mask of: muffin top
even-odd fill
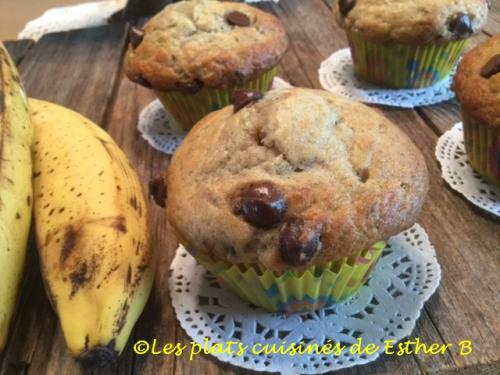
[[[356,33],[371,41],[378,42],[391,42],[405,44],[416,44],[420,45],[443,41],[466,38],[481,30],[485,23],[488,15],[489,0],[339,0],[333,10],[339,25],[348,31]]]
[[[146,24],[143,30],[132,28],[130,32],[130,42],[125,61],[125,72],[130,79],[145,86],[160,90],[180,90],[195,91],[204,85],[211,87],[224,88],[236,85],[240,85],[249,80],[257,78],[263,72],[275,66],[286,50],[288,41],[285,30],[277,18],[256,8],[241,3],[223,2],[208,0],[179,1],[166,7]]]
[[[488,126],[500,127],[500,36],[495,36],[471,50],[466,54],[459,65],[454,79],[453,88],[461,105],[471,117]]]
[[[400,130],[378,112],[362,104],[318,90],[295,88],[283,90],[272,90],[262,98],[236,98],[235,105],[211,113],[195,125],[173,157],[168,173],[168,216],[181,242],[197,251],[202,251],[217,259],[233,263],[259,263],[278,272],[318,265],[352,255],[413,225],[420,210],[428,189],[428,175],[424,160],[420,152]]]

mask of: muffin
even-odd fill
[[[276,17],[245,4],[207,0],[180,1],[167,6],[147,23],[143,29],[131,28],[129,33],[130,43],[125,60],[125,72],[130,79],[153,90],[166,108],[184,130],[188,130],[199,120],[208,113],[230,104],[232,92],[237,88],[249,88],[261,91],[267,91],[272,83],[278,62],[287,49],[288,41],[284,28]]]
[[[479,32],[486,22],[489,4],[488,0],[339,0],[334,8],[335,17],[339,25],[346,31],[357,76],[364,80],[383,87],[396,89],[409,88],[420,88],[432,85],[444,79],[455,66],[473,34]]]
[[[173,157],[168,173],[168,217],[181,243],[220,280],[252,303],[273,311],[295,312],[313,310],[339,301],[351,295],[361,286],[383,250],[385,240],[414,224],[428,190],[428,176],[424,160],[420,152],[402,132],[378,112],[362,104],[318,90],[295,88],[270,91],[265,95],[237,93],[234,105],[212,113],[195,125]]]
[[[453,88],[460,104],[462,114],[465,146],[468,158],[472,167],[489,182],[500,187],[500,36],[495,36],[471,50],[465,55],[458,68],[453,84]]]

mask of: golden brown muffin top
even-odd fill
[[[495,127],[500,127],[500,36],[496,36],[491,38],[487,41],[475,47],[466,54],[459,65],[454,80],[453,87],[462,108],[472,117],[483,124]]]
[[[388,42],[423,45],[443,41],[466,38],[480,31],[486,22],[489,4],[489,0],[339,0],[333,9],[339,25],[348,31],[359,34],[365,38],[377,42]]]
[[[261,99],[240,109],[229,106],[207,116],[195,125],[173,157],[168,173],[168,216],[181,242],[196,250],[205,252],[216,258],[233,263],[260,263],[275,271],[304,268],[314,264],[319,265],[351,255],[414,225],[428,189],[428,175],[423,156],[404,133],[378,112],[362,104],[318,90],[295,88],[284,90],[272,90]]]
[[[284,27],[276,17],[245,4],[207,0],[194,0],[177,2],[166,7],[146,24],[143,30],[131,28],[130,42],[125,61],[125,70],[128,77],[133,81],[158,90],[195,90],[204,85],[211,87],[222,88],[242,84],[247,81],[258,77],[265,71],[275,66],[286,50],[288,41]]]

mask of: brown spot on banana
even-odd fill
[[[70,278],[72,289],[70,294],[70,298],[74,297],[74,296],[78,290],[86,285],[92,278],[93,274],[93,270],[88,268],[86,260],[82,262],[84,263],[79,264],[74,271],[70,274]]]
[[[128,267],[126,279],[126,283],[128,286],[131,282],[132,274],[132,270],[130,264]]]
[[[108,270],[106,274],[103,279],[103,281],[108,280],[112,273],[116,272],[120,267],[120,265],[116,265],[114,266]]]
[[[121,215],[117,217],[113,224],[113,227],[120,232],[125,233],[127,233],[128,230],[126,226],[126,220],[124,216],[122,215]]]
[[[61,261],[64,262],[69,256],[76,246],[78,238],[78,231],[73,228],[73,226],[69,225],[66,229],[64,234],[64,238],[62,247],[61,256]]]
[[[53,237],[53,233],[52,232],[48,232],[45,237],[44,247],[45,245],[45,247],[48,246],[48,245],[51,241]]]
[[[129,303],[127,298],[127,300],[125,300],[118,316],[114,324],[115,328],[113,332],[117,335],[120,333],[125,324],[127,320],[128,310],[129,312],[130,307]]]
[[[131,206],[134,210],[137,210],[138,206],[137,199],[135,196],[132,196],[129,201]]]

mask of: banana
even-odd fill
[[[34,212],[37,242],[43,278],[49,297],[58,316],[67,345],[74,356],[86,367],[101,367],[109,363],[114,363],[124,347],[135,323],[143,309],[151,290],[154,274],[155,257],[150,245],[147,204],[139,179],[126,157],[107,133],[84,117],[66,108],[47,102],[30,99],[34,130],[33,174]]]
[[[24,268],[28,235],[31,219],[32,192],[31,177],[32,171],[31,150],[33,133],[27,100],[15,67],[4,46],[0,42],[0,267],[0,352],[4,348],[17,297],[20,281]]]

